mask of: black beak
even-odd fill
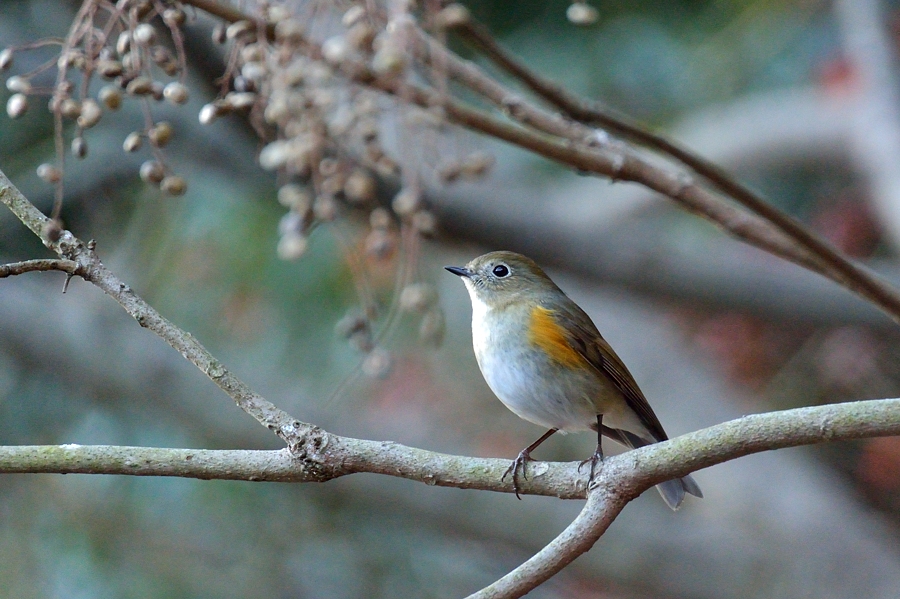
[[[445,266],[446,270],[458,276],[470,278],[473,276],[473,272],[463,267],[449,266]]]

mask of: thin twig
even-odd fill
[[[35,259],[30,260],[0,265],[0,278],[8,277],[36,271],[51,271],[55,270],[64,272],[71,276],[77,274],[77,263],[70,260],[48,259]]]
[[[94,251],[92,244],[86,244],[64,229],[50,240],[41,233],[51,221],[23,196],[0,170],[0,200],[30,229],[43,240],[44,244],[65,259],[76,263],[75,272],[85,280],[95,285],[117,301],[140,325],[153,331],[194,364],[235,400],[238,406],[287,442],[291,449],[300,452],[304,444],[310,443],[314,446],[319,442],[316,436],[319,429],[299,422],[257,394],[213,357],[194,337],[175,326],[150,306],[105,266]]]
[[[486,27],[471,19],[456,28],[459,34],[479,48],[484,54],[519,80],[535,93],[573,119],[582,123],[599,126],[634,142],[668,155],[707,180],[718,190],[765,219],[820,258],[836,276],[828,276],[837,282],[845,281],[852,282],[858,293],[873,300],[884,308],[891,306],[893,311],[900,307],[900,298],[894,289],[879,279],[875,273],[850,259],[798,221],[770,204],[717,165],[662,136],[646,130],[626,116],[615,112],[597,102],[590,102],[573,95],[557,84],[537,74],[517,60],[497,43]],[[896,311],[892,316],[898,320]]]

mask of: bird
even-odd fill
[[[596,431],[597,447],[593,455],[578,467],[591,462],[590,481],[603,458],[602,437],[606,436],[629,448],[636,448],[667,440],[668,436],[630,372],[585,312],[558,287],[532,259],[514,252],[496,251],[477,257],[464,266],[445,266],[446,270],[460,277],[468,290],[472,305],[472,333],[474,354],[485,381],[502,403],[519,417],[548,429],[539,439],[521,451],[504,474],[501,481],[511,474],[514,491],[520,500],[518,472],[527,477],[526,465],[535,449],[556,432]],[[656,486],[667,505],[675,511],[681,506],[686,493],[699,497],[704,496],[691,475],[661,483]]]

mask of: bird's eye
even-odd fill
[[[492,273],[499,278],[503,278],[509,275],[510,272],[508,267],[503,264],[499,264],[492,269]]]

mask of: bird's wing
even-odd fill
[[[609,344],[601,335],[587,314],[573,303],[573,308],[566,307],[562,311],[567,313],[567,321],[574,326],[565,327],[568,343],[599,373],[611,380],[624,397],[629,407],[637,414],[644,425],[657,441],[668,439],[663,427],[631,374]]]

